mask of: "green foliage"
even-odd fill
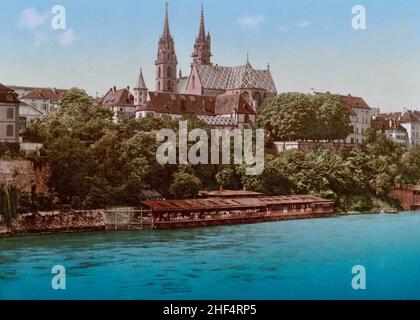
[[[279,95],[275,98],[263,104],[260,110],[258,121],[259,127],[264,128],[269,141],[323,140],[334,140],[346,138],[350,132],[350,116],[349,112],[336,96],[328,94],[318,95],[313,95],[298,93],[285,93]]]
[[[0,185],[0,215],[2,216],[7,227],[11,226],[13,218],[17,215],[17,211],[19,199],[19,192],[15,187],[4,184]]]
[[[160,165],[156,160],[156,131],[167,128],[178,132],[178,122],[165,117],[159,118],[129,119],[117,124],[112,123],[112,115],[79,89],[71,89],[63,100],[63,108],[33,126],[31,135],[39,138],[44,144],[44,153],[51,167],[50,185],[52,194],[57,195],[60,205],[70,205],[75,208],[95,208],[116,205],[139,205],[141,190],[154,189],[167,198],[187,198],[196,197],[200,189],[216,190],[221,184],[226,188],[238,189],[243,186],[268,195],[293,194],[313,194],[334,200],[338,208],[345,211],[364,211],[377,207],[379,202],[389,202],[388,195],[396,182],[416,182],[420,177],[419,149],[415,148],[404,156],[400,146],[373,130],[368,130],[365,143],[360,150],[347,150],[339,154],[328,150],[320,149],[306,154],[299,151],[287,151],[279,154],[265,153],[265,171],[259,176],[246,176],[244,165],[198,165],[194,166]],[[280,95],[263,106],[258,125],[265,128],[269,140],[331,140],[345,138],[349,132],[349,113],[334,95],[315,96],[290,93]],[[20,207],[38,208],[56,204],[56,198],[48,195],[43,199],[21,194]],[[181,118],[188,121],[189,130],[196,128],[209,129],[195,117]],[[189,142],[190,146],[196,142]]]
[[[420,184],[420,146],[414,147],[408,152],[404,155],[402,160],[403,170],[403,175],[402,182],[409,184]]]
[[[203,186],[200,180],[192,174],[192,170],[187,166],[181,166],[179,170],[174,174],[172,182],[170,186],[170,192],[171,196],[178,199],[195,198],[197,197],[201,187]]]
[[[0,142],[0,159],[7,160],[11,160],[16,159],[21,157],[20,147],[20,143]]]

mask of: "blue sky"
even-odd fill
[[[169,0],[170,20],[171,31],[174,38],[180,67],[184,74],[188,74],[194,40],[198,32],[200,5],[204,4],[206,16],[206,26],[212,35],[213,62],[222,65],[239,65],[245,63],[247,51],[254,68],[265,68],[269,61],[279,92],[292,91],[308,92],[312,89],[363,96],[372,107],[381,107],[384,111],[420,106],[420,0],[368,0],[364,1],[332,0]],[[58,87],[80,86],[93,95],[97,92],[101,94],[114,85],[118,87],[134,86],[140,66],[143,68],[149,89],[154,90],[154,63],[158,39],[163,29],[164,0],[30,0],[12,1],[0,0],[2,9],[0,13],[0,83]],[[356,31],[351,28],[352,7],[358,4],[365,6],[367,13],[367,29]],[[66,30],[52,30],[51,25],[51,8],[58,3],[66,8]]]

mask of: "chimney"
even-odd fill
[[[113,87],[113,92],[116,92],[116,86]]]

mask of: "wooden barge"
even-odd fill
[[[332,201],[309,195],[295,195],[293,196],[256,197],[248,198],[230,198],[177,200],[168,200],[146,201],[141,203],[149,209],[148,217],[151,229],[162,229],[183,228],[200,227],[222,225],[244,224],[259,223],[264,222],[329,217],[334,214],[334,204]]]

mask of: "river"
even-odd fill
[[[0,299],[420,299],[420,212],[392,215],[361,215],[309,220],[178,230],[83,233],[7,238],[0,239]],[[52,277],[51,270],[54,265],[64,266],[66,271],[66,290],[53,290],[51,284]],[[360,264],[366,269],[366,290],[353,290],[352,285],[352,267]]]

